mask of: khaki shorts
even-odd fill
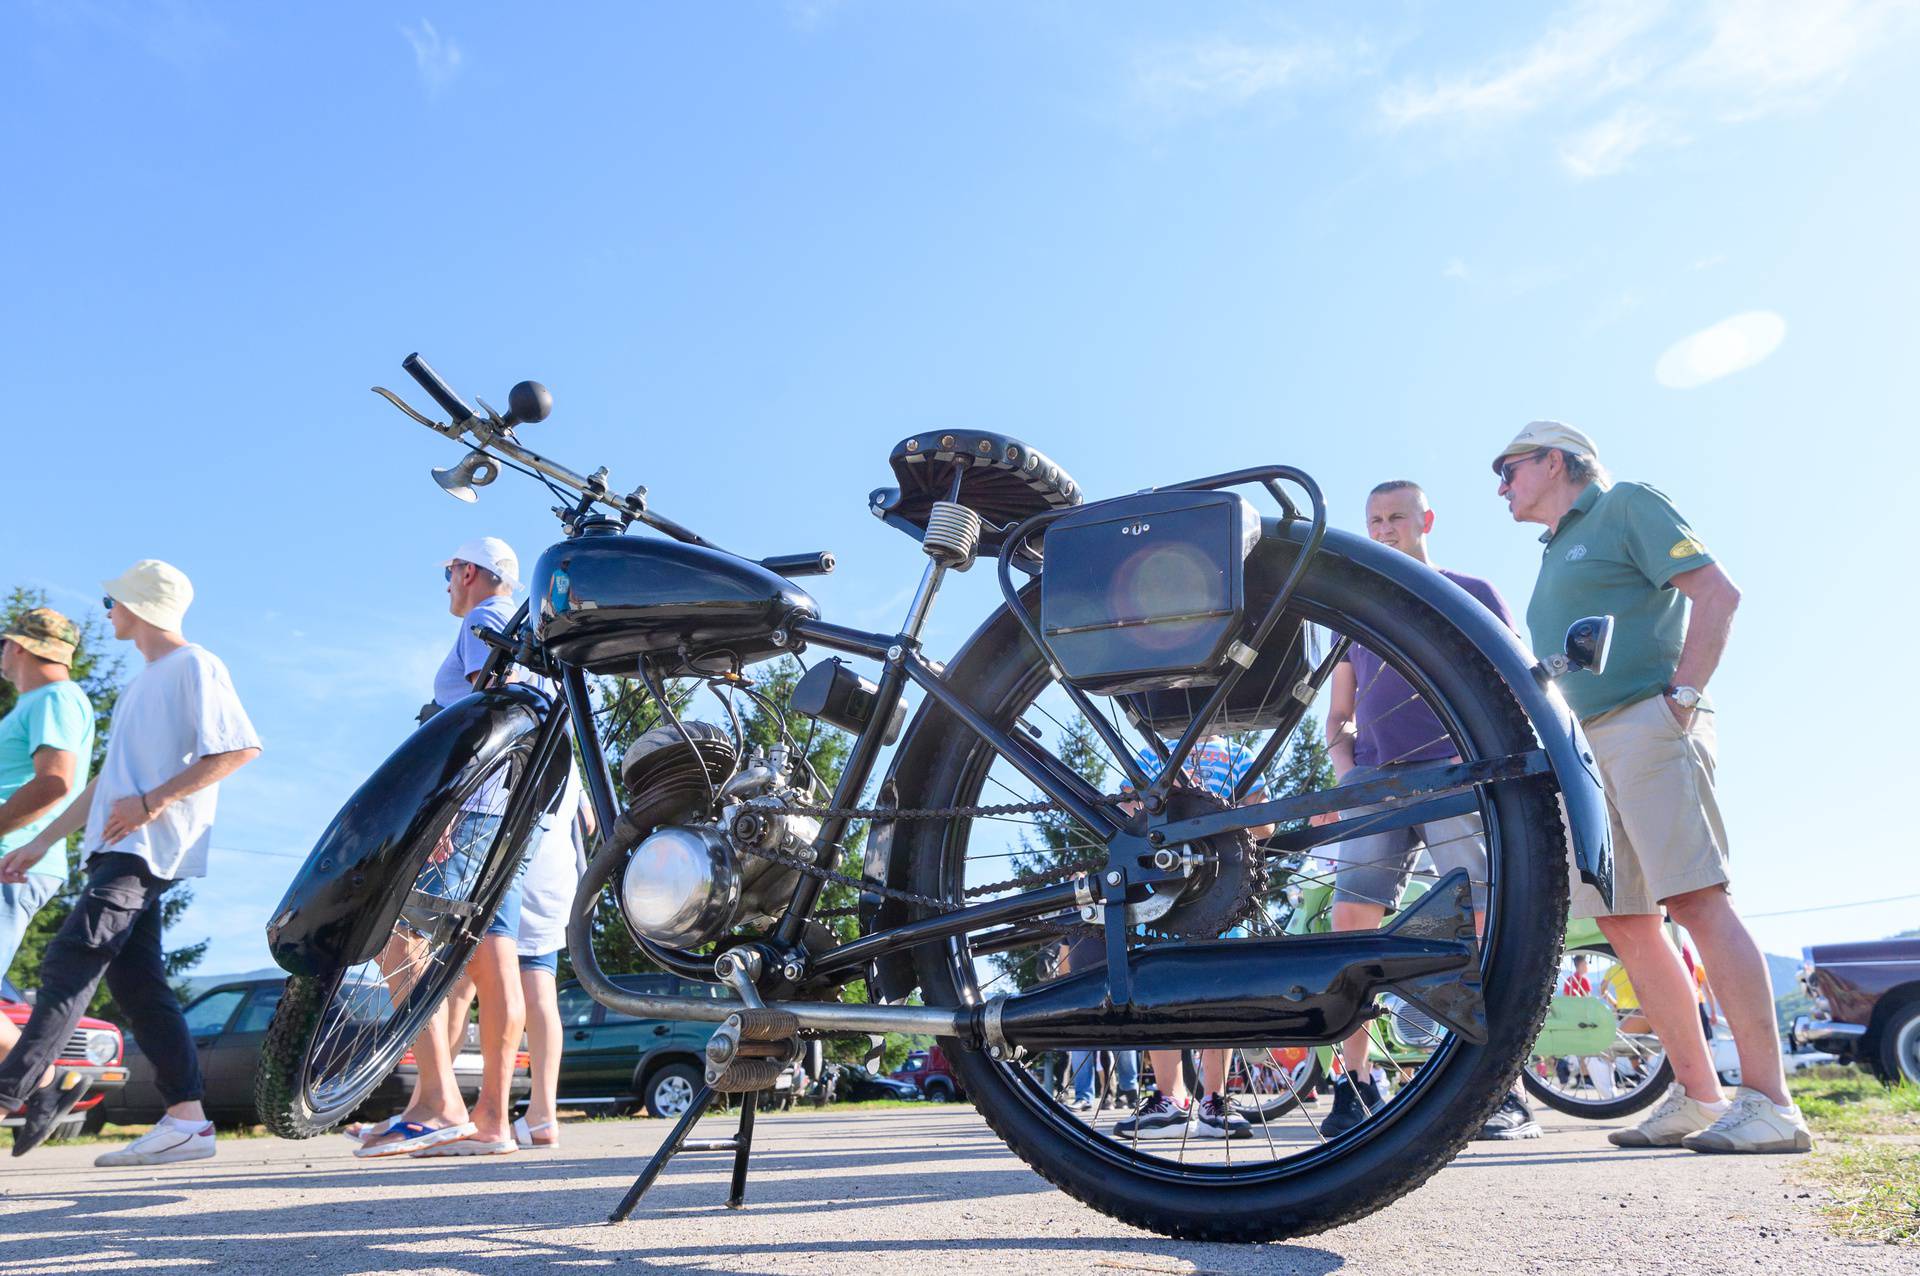
[[[1657,914],[1660,902],[1687,892],[1729,882],[1727,837],[1714,789],[1716,731],[1713,711],[1696,711],[1683,731],[1663,696],[1656,695],[1597,716],[1581,723],[1596,759],[1607,797],[1615,861],[1615,904],[1609,911],[1595,889],[1574,877],[1571,913],[1572,917]]]

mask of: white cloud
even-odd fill
[[[1460,257],[1453,257],[1448,260],[1441,272],[1443,278],[1465,281],[1471,277],[1467,264]]]
[[[1449,117],[1480,118],[1523,114],[1564,96],[1632,83],[1645,75],[1645,67],[1621,56],[1627,45],[1654,24],[1664,6],[1647,0],[1593,0],[1578,6],[1523,53],[1491,68],[1417,87],[1404,83],[1386,92],[1380,106],[1389,123],[1400,126]]]
[[[1632,156],[1650,144],[1678,137],[1660,113],[1642,104],[1629,103],[1607,118],[1568,139],[1561,148],[1560,157],[1564,168],[1575,177],[1585,179],[1619,173]]]
[[[429,20],[422,18],[418,28],[402,27],[401,32],[413,49],[418,70],[429,92],[437,94],[448,86],[461,70],[464,55],[459,45],[450,39],[444,39]]]
[[[1675,81],[1722,95],[1718,110],[1723,119],[1739,120],[1810,102],[1844,82],[1855,66],[1920,10],[1913,0],[1719,0],[1710,8],[1708,44],[1674,70]]]
[[[1311,43],[1254,43],[1218,38],[1164,48],[1140,59],[1137,86],[1146,97],[1170,105],[1238,107],[1287,87],[1334,77],[1348,69],[1349,59],[1326,44]]]
[[[1781,111],[1816,106],[1869,62],[1920,27],[1920,0],[1714,0],[1706,6],[1674,6],[1655,0],[1582,0],[1555,17],[1546,32],[1522,51],[1452,76],[1404,79],[1380,97],[1381,117],[1393,128],[1450,126],[1475,131],[1540,116],[1560,136],[1559,159],[1570,176],[1585,180],[1619,173],[1648,148],[1686,146],[1713,125],[1746,121]]]
[[[1761,310],[1734,315],[1675,343],[1656,361],[1655,379],[1666,388],[1692,389],[1754,366],[1769,357],[1781,345],[1786,329],[1785,319],[1776,312]]]

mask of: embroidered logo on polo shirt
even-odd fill
[[[1679,541],[1670,548],[1669,555],[1670,559],[1678,560],[1706,553],[1706,548],[1701,542],[1689,537]]]
[[[1567,562],[1577,561],[1584,558],[1588,552],[1585,544],[1576,544],[1569,549],[1565,556]]]

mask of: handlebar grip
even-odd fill
[[[775,573],[789,578],[830,574],[836,566],[835,556],[829,551],[772,556],[761,560],[760,565]]]
[[[410,354],[401,365],[450,416],[453,424],[459,425],[474,417],[475,413],[417,353]]]

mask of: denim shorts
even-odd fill
[[[62,879],[44,873],[28,873],[23,884],[0,884],[0,975],[10,968],[33,916],[62,887]]]
[[[561,950],[557,949],[547,953],[531,956],[523,954],[518,957],[518,964],[520,971],[542,970],[557,977],[559,955]]]
[[[451,832],[452,851],[444,860],[427,864],[416,880],[416,889],[435,895],[466,899],[474,889],[470,879],[491,847],[502,817],[485,812],[467,811],[460,814]],[[524,857],[513,880],[483,936],[517,939],[521,920],[521,879],[527,867]]]

